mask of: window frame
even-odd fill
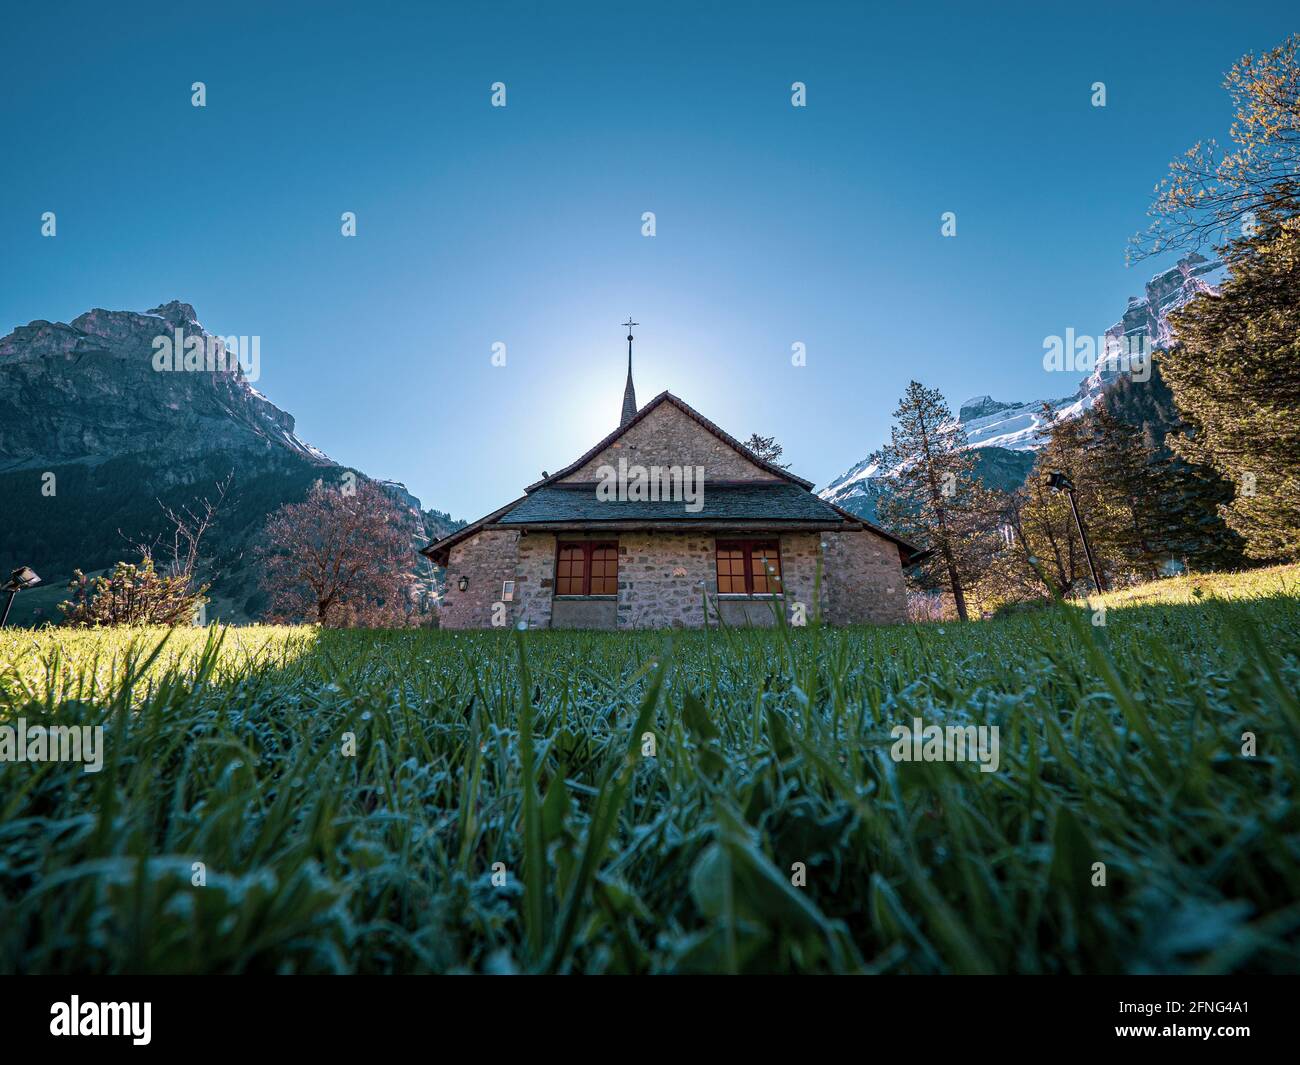
[[[557,538],[555,561],[553,598],[577,599],[584,598],[617,599],[619,561],[618,544],[617,540],[561,540]],[[582,550],[583,570],[581,592],[559,592],[559,566],[562,552],[569,548],[577,548]],[[593,552],[597,549],[612,549],[614,556],[613,560],[615,568],[613,576],[615,591],[611,593],[591,593]]]
[[[719,596],[752,597],[780,597],[783,593],[784,570],[779,536],[778,538],[720,539],[715,540],[715,591]],[[743,562],[745,590],[741,592],[722,592],[719,585],[718,562],[718,553],[724,550],[741,550]],[[775,556],[777,563],[775,579],[768,584],[775,584],[775,589],[770,588],[763,592],[754,592],[754,554],[757,549],[774,548],[766,557]]]

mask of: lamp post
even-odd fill
[[[1095,562],[1077,506],[1074,483],[1062,471],[1053,471],[1048,475],[1047,484],[1052,491],[1063,491],[1067,493],[1073,515],[1081,540],[1094,585],[1099,593],[1105,592],[1106,588]]]
[[[14,599],[18,591],[28,589],[42,582],[39,576],[30,568],[25,566],[14,569],[8,582],[0,587],[0,590],[8,591],[9,595],[4,608],[3,615],[0,615],[0,629],[6,624]]]

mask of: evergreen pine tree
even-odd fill
[[[1164,373],[1186,426],[1171,442],[1183,460],[1212,465],[1231,485],[1235,498],[1219,509],[1228,526],[1243,538],[1247,556],[1262,560],[1300,557],[1300,486],[1296,458],[1300,448],[1300,198],[1300,33],[1265,53],[1245,55],[1229,70],[1225,84],[1233,100],[1232,148],[1224,153],[1213,140],[1199,143],[1173,163],[1152,204],[1153,224],[1145,237],[1134,240],[1139,255],[1216,242],[1231,271],[1218,296],[1202,295],[1170,318],[1180,344],[1164,356]]]
[[[1232,484],[1236,495],[1222,510],[1226,523],[1244,539],[1247,556],[1259,560],[1300,559],[1300,214],[1285,218],[1268,215],[1257,233],[1232,242],[1227,250],[1232,272],[1218,296],[1202,295],[1171,317],[1180,343],[1163,357],[1163,370],[1188,427],[1172,444],[1187,459],[1212,465]]]
[[[1086,482],[1092,490],[1094,506],[1088,513],[1092,547],[1105,561],[1105,567],[1111,575],[1136,576],[1149,580],[1158,577],[1162,554],[1165,500],[1161,499],[1160,478],[1164,463],[1141,429],[1112,415],[1104,398],[1083,418]]]
[[[883,466],[892,470],[890,491],[880,504],[881,520],[904,536],[926,545],[934,552],[914,570],[914,580],[923,588],[946,587],[951,593],[959,619],[967,620],[966,585],[973,583],[987,530],[982,524],[973,475],[975,456],[968,450],[964,431],[939,392],[912,380],[895,412],[890,442],[875,457]]]
[[[1180,416],[1173,395],[1161,372],[1163,353],[1156,352],[1149,379],[1144,382],[1123,376],[1108,386],[1103,399],[1106,412],[1140,432],[1130,437],[1131,447],[1143,450],[1150,472],[1145,489],[1149,494],[1146,507],[1149,525],[1144,536],[1161,561],[1179,560],[1196,569],[1217,569],[1240,566],[1243,560],[1241,538],[1226,526],[1218,507],[1232,499],[1232,486],[1211,467],[1176,454],[1171,447],[1171,435],[1185,432],[1188,426]]]

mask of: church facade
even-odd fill
[[[815,496],[812,484],[761,458],[673,394],[665,391],[640,410],[637,406],[629,367],[620,427],[567,467],[528,486],[521,497],[422,550],[445,570],[445,589],[439,613],[440,625],[447,628],[525,627],[615,629],[776,624],[782,614],[790,623],[895,623],[907,620],[903,569],[922,555],[916,546]]]

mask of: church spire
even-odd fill
[[[632,374],[632,343],[633,339],[632,327],[639,324],[632,321],[630,315],[628,321],[624,323],[628,329],[628,369],[621,415],[620,428],[628,424],[635,416],[637,412],[637,406]]]

